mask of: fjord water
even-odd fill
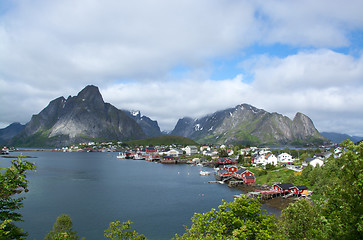
[[[170,239],[177,233],[181,235],[184,231],[184,225],[189,226],[194,212],[206,212],[222,203],[222,199],[229,201],[233,201],[233,195],[242,193],[238,190],[229,188],[225,185],[208,183],[214,176],[200,176],[199,171],[209,169],[200,167],[177,164],[160,164],[144,161],[117,159],[117,153],[96,153],[74,152],[68,153],[44,151],[36,151],[23,153],[37,158],[26,159],[37,164],[37,171],[28,173],[29,185],[29,192],[25,194],[24,206],[21,210],[24,222],[17,224],[30,234],[28,239],[42,239],[51,229],[59,214],[67,214],[73,219],[73,226],[79,237],[85,237],[89,240],[98,239],[104,239],[103,234],[109,223],[116,220],[124,221],[129,220],[133,221],[132,227],[150,239]],[[267,209],[271,212],[277,211],[275,209]]]

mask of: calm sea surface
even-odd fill
[[[129,220],[133,221],[132,227],[138,232],[143,234],[149,239],[171,239],[176,233],[181,234],[185,231],[183,225],[190,226],[194,212],[206,212],[222,203],[222,199],[232,202],[234,194],[241,194],[240,190],[228,188],[228,186],[207,182],[214,179],[214,175],[204,176],[199,175],[200,170],[212,170],[207,168],[185,165],[173,165],[160,164],[144,161],[117,159],[117,153],[90,153],[76,152],[68,153],[58,152],[37,151],[22,153],[34,157],[26,160],[37,163],[37,171],[28,173],[30,191],[25,194],[24,206],[21,212],[25,222],[17,224],[30,234],[28,239],[42,239],[51,229],[59,214],[67,214],[72,217],[74,229],[80,237],[86,237],[87,240],[104,239],[103,233],[108,227],[109,222],[117,220],[124,221]],[[278,213],[278,210],[264,206],[269,212]]]

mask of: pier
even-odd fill
[[[252,198],[260,197],[262,199],[260,200],[265,200],[272,199],[277,197],[281,197],[286,198],[293,196],[293,193],[287,193],[283,191],[273,190],[270,190],[266,191],[258,191],[246,193],[248,194],[246,195]]]

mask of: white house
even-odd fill
[[[210,151],[203,151],[203,155],[207,156],[211,156],[211,157],[219,155],[218,154],[218,152],[217,151],[213,151],[209,150]]]
[[[280,163],[291,164],[294,160],[292,156],[290,154],[286,153],[282,153],[277,156],[277,161]]]
[[[187,155],[191,155],[199,153],[198,152],[198,150],[196,146],[188,146],[184,148],[185,151]]]
[[[173,156],[177,157],[183,154],[184,153],[180,150],[176,149],[170,149],[167,153],[166,151],[166,155]]]
[[[261,155],[265,155],[265,156],[270,153],[272,152],[267,148],[261,148],[260,150],[259,148],[258,154]]]
[[[240,152],[241,155],[245,155],[251,152],[251,149],[249,148],[243,148],[245,149],[241,149]]]
[[[320,167],[324,165],[324,161],[320,158],[316,158],[314,159],[308,163],[314,167],[316,167],[318,164]]]
[[[261,164],[265,166],[266,164],[270,164],[277,165],[277,159],[275,155],[271,153],[269,153],[265,155],[260,155],[256,158],[254,163],[257,164]]]
[[[318,157],[313,158],[309,157],[305,159],[303,165],[305,166],[310,165],[314,167],[316,167],[318,164],[320,167],[324,165],[324,162],[322,158]]]
[[[340,157],[342,153],[342,148],[340,147],[338,147],[334,149],[334,157]]]
[[[212,149],[208,146],[201,146],[200,149],[201,152],[205,151],[209,151]]]
[[[277,163],[277,159],[275,155],[271,153],[270,153],[266,155],[265,160],[266,158],[266,162],[265,166],[267,164],[271,164],[275,166],[276,166],[278,162]]]

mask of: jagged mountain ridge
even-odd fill
[[[310,118],[301,113],[297,113],[292,121],[287,117],[277,113],[270,113],[247,104],[242,104],[235,107],[213,113],[198,119],[194,119],[186,117],[179,120],[171,134],[190,138],[201,143],[219,143],[262,144],[295,144],[318,143],[327,142],[327,139],[321,136],[314,126]]]
[[[133,140],[145,138],[146,136],[142,129],[136,121],[128,116],[124,111],[118,109],[112,105],[104,102],[99,90],[96,86],[89,85],[82,90],[78,95],[73,97],[69,96],[67,99],[60,97],[50,102],[48,106],[42,110],[39,114],[33,115],[31,121],[27,123],[25,129],[14,138],[12,142],[19,145],[31,145],[36,143],[37,145],[62,146],[85,141],[97,139],[112,140]]]
[[[156,137],[164,135],[162,134],[159,126],[158,125],[157,121],[152,120],[148,117],[143,115],[141,115],[140,111],[133,111],[123,110],[127,115],[135,120],[142,129],[147,136],[150,137]]]
[[[0,145],[6,144],[6,143],[20,132],[25,128],[25,125],[23,125],[17,122],[15,122],[6,127],[7,128],[0,129]]]

